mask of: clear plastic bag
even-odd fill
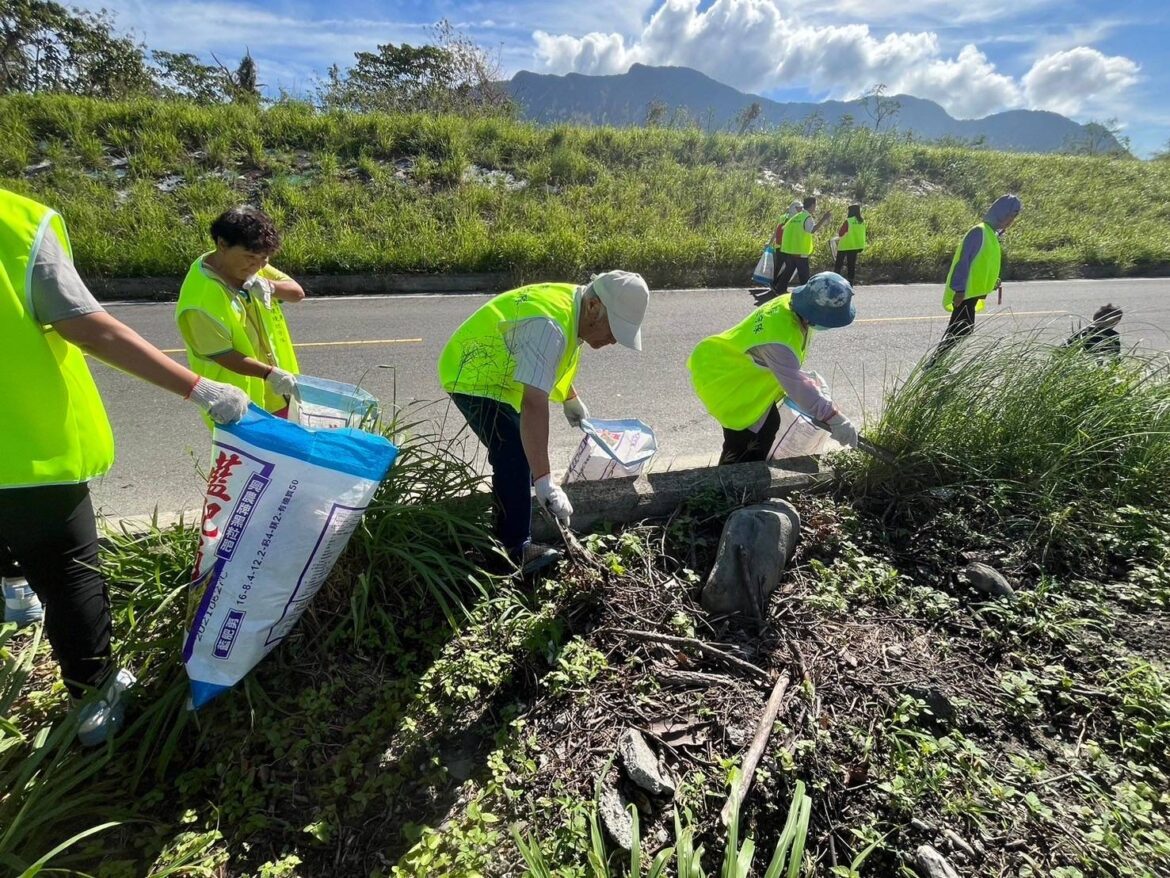
[[[774,249],[772,244],[767,244],[753,271],[752,279],[755,283],[763,285],[771,285],[774,279],[775,265]]]
[[[832,439],[829,432],[816,426],[808,415],[799,409],[787,396],[779,407],[780,425],[777,435],[769,454],[769,459],[775,460],[816,455],[838,450],[842,447]],[[814,380],[825,397],[831,399],[827,384],[817,372],[811,371],[805,373]]]

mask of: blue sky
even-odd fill
[[[427,42],[429,26],[444,17],[498,55],[505,76],[522,69],[544,72],[616,73],[633,63],[689,65],[735,87],[780,99],[853,98],[880,81],[892,90],[935,100],[956,116],[968,118],[1012,108],[1050,109],[1081,121],[1117,118],[1140,156],[1164,147],[1170,137],[1170,61],[1164,47],[1170,39],[1170,4],[1151,0],[1105,3],[1082,0],[821,0],[595,0],[567,3],[556,0],[404,0],[390,3],[355,0],[212,0],[198,4],[176,0],[80,0],[81,7],[111,9],[121,29],[131,29],[151,47],[235,60],[249,47],[269,91],[307,92],[331,64],[349,65],[354,53],[387,42]]]

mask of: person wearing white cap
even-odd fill
[[[561,553],[531,540],[531,490],[534,486],[538,502],[567,526],[573,510],[565,491],[551,481],[548,448],[550,401],[561,403],[568,423],[577,428],[589,412],[572,385],[580,363],[580,345],[586,343],[595,350],[617,343],[636,351],[642,350],[641,331],[650,292],[641,275],[623,271],[612,271],[596,276],[589,284],[547,283],[529,285],[497,295],[469,316],[446,343],[438,362],[439,381],[485,447],[491,464],[496,536],[515,563],[527,573],[558,561]]]
[[[847,447],[857,447],[859,439],[856,426],[826,397],[814,379],[801,369],[813,338],[818,332],[849,326],[855,318],[852,287],[847,280],[834,272],[823,272],[811,277],[807,283],[758,307],[733,328],[700,341],[687,361],[695,393],[723,429],[724,439],[719,465],[766,460],[781,424],[777,403],[789,397],[801,411],[827,424],[834,439]]]

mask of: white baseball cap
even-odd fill
[[[649,296],[648,286],[639,274],[618,270],[613,270],[596,276],[589,285],[605,306],[611,331],[617,342],[636,351],[642,351],[640,328],[646,313]]]

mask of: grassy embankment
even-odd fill
[[[287,235],[279,264],[296,273],[433,272],[508,272],[518,279],[575,278],[614,266],[640,271],[656,286],[744,284],[780,212],[800,192],[818,192],[839,221],[851,199],[864,202],[873,244],[862,261],[862,280],[938,280],[958,239],[996,194],[1019,192],[1026,210],[1008,238],[1008,277],[1057,277],[1162,272],[1170,265],[1170,163],[1049,155],[1027,155],[909,144],[858,129],[808,137],[785,133],[737,136],[688,130],[539,127],[511,121],[376,115],[323,115],[297,104],[260,110],[153,102],[102,103],[78,98],[0,98],[0,185],[27,192],[59,208],[70,223],[80,267],[92,277],[179,276],[206,245],[205,226],[225,205],[255,200],[275,217]],[[828,262],[826,230],[815,263]],[[486,178],[471,167],[511,174]]]
[[[533,876],[625,876],[632,858],[592,831],[596,785],[619,779],[610,755],[624,727],[645,728],[679,784],[675,798],[640,796],[623,783],[640,813],[644,866],[657,856],[673,878],[694,844],[708,875],[734,876],[718,811],[767,696],[769,685],[702,654],[622,635],[628,627],[718,643],[773,675],[788,670],[794,680],[741,818],[758,849],[753,875],[761,877],[802,783],[811,803],[791,831],[804,846],[782,875],[905,876],[918,844],[939,846],[968,875],[1153,877],[1170,871],[1170,675],[1166,634],[1170,616],[1170,375],[1164,362],[1131,360],[1103,369],[1076,352],[1053,352],[1029,338],[983,350],[977,338],[932,374],[916,373],[890,400],[874,437],[900,454],[896,470],[854,455],[841,461],[832,493],[798,499],[805,525],[797,557],[759,633],[739,633],[701,611],[695,595],[734,497],[696,497],[669,522],[590,538],[595,555],[536,586],[489,581],[474,560],[486,545],[483,494],[466,497],[473,476],[456,453],[413,438],[353,544],[295,633],[241,685],[194,717],[186,713],[179,650],[194,536],[183,528],[115,542],[106,554],[121,658],[143,679],[126,732],[107,750],[83,752],[72,746],[65,699],[46,649],[27,633],[7,641],[0,656],[0,864],[15,874],[73,838],[50,865],[100,876],[520,876],[525,855]],[[951,573],[971,559],[991,563],[1013,579],[1015,598],[995,600],[958,584]]]

